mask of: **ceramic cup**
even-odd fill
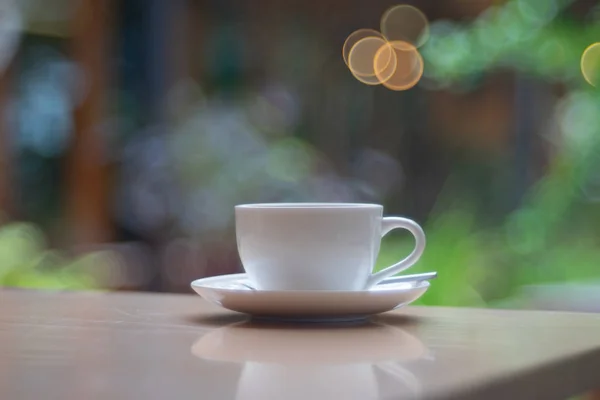
[[[332,203],[274,203],[237,205],[235,209],[237,243],[240,257],[251,284],[258,290],[329,290],[352,291],[368,289],[384,279],[410,267],[420,258],[425,247],[425,235],[421,227],[412,220],[399,217],[383,217],[383,206],[374,204]],[[378,254],[382,236],[397,228],[407,229],[416,239],[415,249],[404,259],[376,273],[372,273]]]

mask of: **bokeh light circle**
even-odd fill
[[[581,71],[585,80],[592,86],[597,87],[600,82],[600,42],[596,42],[587,47],[584,51],[581,58]]]
[[[383,15],[381,19],[381,31],[384,37],[389,41],[399,44],[403,42],[409,43],[417,48],[422,46],[429,39],[429,23],[427,17],[418,9],[410,5],[398,5],[388,9]]]
[[[379,32],[373,29],[360,29],[355,31],[348,36],[343,45],[342,51],[343,59],[347,66],[349,66],[349,57],[351,49],[361,40],[370,37],[374,37],[384,39],[383,35]]]
[[[396,64],[395,53],[391,45],[383,39],[374,37],[368,37],[362,39],[355,44],[351,50],[349,56],[349,68],[355,78],[364,83],[370,85],[375,85],[380,84],[388,80],[393,74],[396,68]]]
[[[408,90],[416,85],[422,77],[424,69],[424,64],[423,59],[416,47],[406,42],[400,41],[389,42],[395,54],[396,66],[393,74],[389,78],[382,82],[385,87],[391,90],[398,91]]]

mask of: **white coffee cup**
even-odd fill
[[[352,291],[369,289],[385,278],[409,268],[418,260],[424,251],[426,239],[422,229],[415,221],[398,217],[383,217],[383,206],[374,204],[332,203],[273,203],[239,205],[235,207],[237,243],[240,257],[251,284],[259,290],[331,290]],[[390,231],[399,228],[406,229],[415,237],[416,245],[410,255],[397,263],[376,273],[373,270],[380,248],[381,238]]]

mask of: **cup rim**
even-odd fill
[[[312,210],[325,209],[329,210],[340,209],[383,209],[382,205],[371,203],[347,203],[341,202],[337,203],[321,202],[299,202],[295,203],[258,203],[240,204],[235,206],[235,209],[262,209],[266,210],[269,209],[274,210],[278,209],[293,210],[306,210],[310,209]]]

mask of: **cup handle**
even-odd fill
[[[398,217],[384,217],[382,220],[382,237],[391,231],[400,228],[408,230],[415,238],[416,243],[414,248],[410,255],[395,264],[375,273],[371,274],[366,285],[366,289],[369,289],[384,279],[407,269],[417,262],[421,256],[425,248],[426,240],[425,234],[422,228],[415,222],[409,219]]]

